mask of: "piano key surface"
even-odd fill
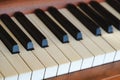
[[[31,41],[25,34],[26,33],[23,33],[21,29],[19,29],[17,25],[16,26],[16,22],[15,24],[14,22],[10,17],[10,16],[6,14],[2,14],[0,17],[2,22],[6,25],[6,26],[14,35],[24,47],[25,49],[29,50],[33,49],[33,45]]]
[[[32,54],[29,50],[29,52],[24,49],[24,48],[17,40],[15,40],[15,38],[16,37],[13,37],[13,35],[9,32],[10,35],[14,38],[14,40],[17,41],[17,43],[18,43],[21,50],[20,55],[19,55],[27,65],[32,71],[32,75],[29,75],[29,76],[32,80],[37,79],[43,79],[44,69],[43,65],[42,65],[36,57],[34,57],[33,52]],[[38,75],[41,74],[41,76]],[[23,76],[22,78],[24,78]],[[28,80],[29,80],[29,79],[28,78]]]
[[[63,44],[59,41],[57,39],[45,26],[41,28],[39,28],[43,30],[54,43],[63,53],[63,55],[65,55],[71,62],[70,71],[69,72],[75,71],[80,69],[80,67],[82,59],[69,45],[70,44]],[[37,24],[41,25],[39,24],[40,22],[40,20],[36,18],[37,19],[33,18],[36,20]],[[65,46],[65,47],[64,48],[64,46]],[[79,66],[78,67],[78,65],[79,65]]]
[[[115,51],[105,40],[100,37],[102,36],[97,36],[97,37],[92,34],[87,28],[84,28],[86,27],[82,24],[73,16],[68,12],[66,12],[68,11],[64,9],[60,11],[67,17],[65,18],[67,18],[79,29],[87,35],[90,39],[94,41],[97,45],[98,46],[106,53],[105,57],[106,56],[105,60],[104,58],[104,63],[108,62],[112,62],[113,60],[115,55]],[[69,15],[69,16],[66,15],[70,14]],[[83,40],[84,40],[84,39],[83,38]],[[104,45],[103,46],[103,44],[104,44]],[[107,54],[108,53],[108,56]],[[109,53],[110,53],[110,54],[109,55]],[[111,57],[111,58],[110,59],[110,57]],[[108,61],[108,59],[109,59],[109,60]]]
[[[6,46],[9,50],[9,52],[10,50],[12,54],[17,53],[19,53],[19,46],[17,44],[11,37],[4,29],[1,25],[0,28],[0,38],[2,41]]]
[[[80,30],[79,30],[72,24],[70,24],[72,23],[68,21],[55,7],[49,7],[47,11],[61,24],[76,40],[81,40],[82,39],[82,35]]]
[[[91,33],[84,25],[71,14],[68,10],[64,9],[60,9],[59,11],[77,28],[82,31],[83,36],[83,40],[79,41],[75,41],[73,37],[71,35],[66,29],[63,29],[63,26],[58,22],[47,12],[46,13],[55,23],[59,25],[59,27],[65,31],[68,35],[70,42],[65,44],[62,44],[56,37],[45,25],[41,20],[39,20],[35,14],[30,14],[25,16],[35,25],[35,26],[38,30],[42,32],[48,39],[48,43],[49,45],[48,47],[44,49],[39,46],[39,45],[34,39],[13,16],[12,19],[20,28],[32,41],[35,47],[35,49],[31,51],[26,51],[19,41],[13,36],[10,31],[6,29],[7,31],[12,37],[19,45],[20,49],[20,54],[15,55],[11,55],[9,51],[4,45],[1,41],[0,44],[2,44],[0,47],[0,49],[2,53],[8,62],[17,73],[18,74],[18,80],[26,80],[24,79],[30,80],[34,80],[44,79],[60,75],[76,71],[81,70],[92,67],[120,60],[120,56],[119,58],[120,53],[119,50],[120,48],[119,43],[120,37],[117,37],[120,33],[118,30],[113,27],[114,33],[110,34],[107,33],[102,29],[101,28],[102,34],[101,36],[96,36]],[[0,24],[5,27],[5,25],[1,22]],[[19,65],[23,65],[22,67]],[[4,76],[3,72],[2,75],[3,76]],[[11,80],[10,77],[8,80],[10,79]]]
[[[81,69],[83,69],[88,68],[92,66],[92,64],[94,57],[79,41],[76,41],[72,35],[71,35],[64,29],[66,31],[69,36],[70,42],[71,43],[69,43],[72,48],[76,51],[77,51],[78,54],[82,57],[83,61],[82,62]],[[63,27],[51,16],[50,15],[50,14],[48,15],[57,23],[60,27],[61,28],[63,29]],[[84,55],[84,53],[85,53],[85,54]],[[88,63],[89,63],[89,64],[88,65]]]
[[[17,23],[17,25],[19,25],[19,26],[22,29],[22,31],[24,31],[26,35],[30,37],[30,39],[33,41],[35,48],[32,52],[39,60],[45,66],[46,70],[45,70],[45,75],[44,75],[44,78],[49,78],[49,77],[53,77],[56,76],[57,70],[58,69],[58,64],[56,63],[56,61],[54,61],[54,60],[45,49],[40,47],[39,44],[31,37],[29,33],[27,33],[27,32],[17,20],[15,20],[15,18],[13,17],[14,20]],[[52,73],[51,73],[52,70]],[[50,41],[49,41],[50,42]],[[50,43],[49,43],[50,44]]]
[[[103,51],[91,40],[82,32],[83,36],[84,41],[83,39],[81,42],[87,49],[89,49],[90,52],[95,56],[93,64],[93,66],[97,66],[103,64],[104,57],[105,55]],[[68,16],[68,13],[67,14]]]
[[[6,80],[17,80],[18,77],[18,73],[16,71],[12,66],[7,60],[1,52],[0,53],[0,70],[3,75],[4,75],[5,79]],[[2,80],[2,74],[0,78]]]
[[[21,80],[27,80],[25,79],[30,80],[31,76],[31,72],[30,68],[26,65],[22,59],[18,54],[16,55],[11,55],[11,52],[10,54],[9,49],[8,51],[2,42],[0,42],[1,46],[0,45],[0,50],[2,53],[10,63],[12,66],[12,68],[13,66],[19,75],[18,79]],[[21,67],[21,65],[22,65],[22,66]],[[8,80],[9,80],[9,79],[8,78]]]
[[[48,47],[44,49],[50,54],[50,57],[51,55],[53,59],[54,57],[54,59],[58,64],[59,65],[60,65],[58,70],[59,70],[57,74],[59,75],[62,74],[68,73],[68,69],[70,68],[68,68],[70,64],[69,60],[65,57],[59,49],[49,40],[50,41],[48,41],[51,46],[52,47]],[[62,71],[64,70],[60,70],[64,67],[67,67],[66,70]],[[66,65],[68,66],[63,66]],[[30,19],[30,18],[29,17],[29,19]],[[53,49],[55,50],[52,50]],[[61,59],[62,59],[62,60],[61,61]],[[62,64],[63,64],[63,65],[62,66]],[[50,67],[51,67],[51,66],[50,65]]]
[[[111,6],[118,12],[120,13],[120,9],[118,8],[120,8],[120,4],[115,0],[106,0],[107,3]]]
[[[100,4],[106,9],[110,12],[120,20],[120,15],[119,17],[120,14],[120,12],[119,14],[116,10],[115,12],[115,9],[110,6],[110,5],[105,2],[101,2]]]
[[[22,12],[16,12],[14,15],[14,16],[19,22],[26,30],[36,41],[41,47],[47,47],[48,45],[47,39],[46,38],[41,32],[37,30],[34,26],[25,16]]]
[[[54,45],[53,41],[51,41],[52,43],[52,45],[49,48],[51,47],[52,54],[55,51],[55,47],[53,51],[52,47],[54,47],[53,45]],[[60,55],[60,53],[59,54],[57,49],[57,53],[54,53],[57,54],[58,53],[58,55],[56,55],[55,60],[56,60],[56,58],[59,56],[60,57],[59,55]],[[66,57],[66,55],[65,55],[67,53],[63,54],[63,50],[61,54],[64,55],[66,57],[66,59],[68,59],[69,60],[69,58]],[[58,41],[60,44],[63,44],[59,40],[57,40],[57,38],[55,37],[54,38],[56,38],[56,41]],[[39,19],[36,17],[35,21],[37,19],[39,21]],[[43,25],[43,28],[45,25],[41,23],[41,25]],[[41,29],[39,28],[40,26],[36,25],[38,27],[38,29]],[[32,15],[31,17],[33,16],[35,18],[35,15]],[[69,71],[69,69],[64,69],[66,70]],[[59,58],[59,59],[62,59],[62,58]],[[32,17],[31,19],[33,19]],[[55,45],[57,47],[56,44]],[[63,72],[65,72],[62,70]],[[40,23],[40,22],[37,22]],[[52,40],[50,39],[50,40]],[[42,30],[42,29],[41,30]],[[48,31],[49,31],[49,30]],[[47,49],[47,48],[46,48]],[[60,50],[61,51],[61,50]],[[68,55],[69,56],[69,55]],[[69,62],[70,63],[70,62]],[[70,67],[70,66],[69,67]],[[61,68],[62,69],[62,68]]]

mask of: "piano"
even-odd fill
[[[120,61],[119,63],[120,57],[120,8],[120,0],[43,0],[45,1],[39,0],[0,0],[0,80],[58,80],[120,80]]]

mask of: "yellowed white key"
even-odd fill
[[[120,13],[119,13],[113,8],[108,4],[106,2],[102,2],[101,5],[111,13],[117,18],[120,20]],[[113,27],[115,37],[116,36],[119,40],[120,38],[120,36],[118,36],[120,33],[115,27]]]
[[[58,68],[57,75],[61,75],[67,73],[68,73],[69,68],[70,64],[70,62],[62,53],[52,42],[53,41],[49,41],[51,40],[47,38],[47,39],[49,43],[49,47],[45,48],[46,50],[53,59],[58,63],[59,67]],[[33,22],[35,21],[31,21],[37,28],[38,26]],[[27,16],[29,20],[33,20],[28,16]],[[43,33],[42,30],[41,32]],[[44,35],[46,36],[45,33]],[[64,70],[62,69],[65,68]],[[39,30],[40,30],[40,29],[39,28]]]
[[[9,61],[13,66],[15,68],[19,75],[18,80],[27,80],[25,79],[30,80],[31,76],[31,71],[23,61],[19,55],[18,54],[12,55],[10,51],[8,50],[7,49],[5,45],[1,42],[0,43],[0,49],[3,54]]]
[[[33,51],[28,51],[24,49],[24,47],[18,42],[20,41],[17,41],[18,40],[14,38],[14,41],[15,39],[17,43],[18,43],[20,50],[20,55],[25,62],[30,68],[32,71],[31,80],[39,80],[43,79],[45,70],[44,65],[42,65],[42,63],[35,57],[37,56],[33,56],[35,55],[31,52]],[[15,18],[12,18],[15,23],[19,26],[19,25]],[[12,34],[11,35],[12,37]]]
[[[80,30],[86,34],[90,39],[96,43],[96,45],[98,45],[101,49],[102,50],[106,53],[105,56],[104,63],[106,63],[113,62],[114,58],[114,57],[116,54],[115,50],[102,38],[99,36],[97,36],[97,37],[92,34],[83,24],[76,19],[72,17],[67,18]],[[64,12],[63,14],[65,15]],[[83,40],[84,40],[84,39],[83,38]]]
[[[28,36],[29,36],[32,41],[34,45],[34,47],[35,49],[31,51],[34,53],[34,54],[40,61],[45,67],[46,69],[45,68],[44,78],[48,78],[56,76],[58,67],[58,65],[49,55],[45,50],[45,49],[40,47],[34,40],[26,31],[22,26],[21,24],[16,21],[14,21],[18,24],[16,25],[20,25],[19,26],[24,33]]]
[[[1,43],[0,48],[1,51],[4,55],[14,67],[18,73],[19,75],[18,80],[30,80],[31,76],[31,70],[25,63],[22,59],[18,54],[14,55],[11,54],[11,53],[1,41],[0,45]],[[0,19],[0,23],[6,30],[6,27],[2,21]]]
[[[119,57],[120,53],[119,53],[119,45],[118,44],[119,44],[119,41],[118,40],[120,40],[120,37],[119,34],[120,34],[120,32],[115,27],[113,27],[114,33],[110,35],[113,35],[114,36],[114,38],[117,38],[115,39],[116,42],[116,39],[119,39],[117,40],[118,41],[118,44],[116,44],[112,41],[111,45],[117,50],[116,57],[115,57],[115,61],[120,60],[120,57]],[[114,9],[109,5],[106,2],[103,2],[101,4],[105,9],[107,9],[110,13],[112,13],[114,16],[120,20],[120,14]],[[113,43],[113,44],[112,43]],[[114,45],[114,46],[113,45]],[[116,47],[115,46],[116,46]]]
[[[81,69],[84,69],[92,67],[92,64],[94,59],[94,55],[92,55],[90,51],[85,47],[83,45],[80,41],[76,41],[63,27],[58,23],[60,22],[58,22],[48,13],[47,13],[52,20],[54,20],[54,22],[56,22],[59,26],[61,28],[67,33],[69,37],[70,43],[69,43],[71,47],[73,47],[77,52],[83,59],[81,67]]]
[[[0,80],[4,80],[3,76],[0,72]]]
[[[49,45],[52,45],[49,47],[45,48],[48,53],[50,53],[50,56],[54,58],[59,65],[57,73],[57,75],[61,75],[67,73],[68,73],[69,68],[70,64],[70,62],[62,53],[48,38]],[[53,72],[49,71],[49,74],[45,75],[45,78],[53,77],[51,75],[52,73]],[[57,68],[55,67],[57,66],[53,67],[53,69]],[[50,70],[49,67],[48,70]],[[56,71],[57,70],[53,71],[56,72]],[[65,68],[64,70],[62,69]],[[62,61],[61,59],[62,57]],[[28,18],[29,18],[29,17],[28,16]],[[30,18],[30,20],[31,20],[31,19]],[[40,47],[40,46],[39,45],[39,47]],[[53,49],[54,49],[54,50],[53,51]]]
[[[7,62],[7,60],[1,52],[0,50],[0,70],[3,75],[4,75],[5,79],[6,80],[18,80],[18,75],[19,75],[13,67],[9,62],[8,60]],[[0,75],[0,80],[3,80],[3,78],[1,74]],[[1,41],[0,40],[0,42],[1,42]]]
[[[114,58],[114,61],[116,61],[120,60],[120,43],[118,38],[116,37],[115,37],[114,33],[112,34],[107,34],[103,29],[102,32],[103,36],[102,34],[103,39],[104,39],[116,50],[116,54]]]
[[[31,72],[28,76],[28,74],[26,75],[22,75],[25,77],[21,77],[21,79],[25,79],[29,76],[29,79],[35,80],[34,79],[36,80],[39,79],[43,79],[44,71],[45,71],[44,66],[38,61],[40,60],[36,60],[38,59],[33,55],[34,54],[30,51],[27,52],[22,46],[19,42],[18,40],[17,42],[17,40],[9,30],[8,31],[6,27],[7,32],[11,35],[11,36],[18,44],[20,48],[20,52],[21,51],[19,56],[21,57],[30,68],[32,71],[32,75],[31,77]],[[37,76],[40,75],[41,74],[41,76]],[[24,69],[20,70],[21,71]],[[9,54],[11,54],[10,52]],[[20,67],[22,66],[18,66]],[[22,74],[21,72],[20,74]],[[20,69],[21,69],[22,68],[20,68]],[[18,70],[19,70],[19,69],[18,68]],[[27,74],[27,71],[26,72]]]
[[[104,62],[105,54],[106,53],[97,46],[99,45],[96,45],[85,33],[87,32],[83,33],[85,32],[82,32],[83,37],[83,41],[82,39],[81,42],[85,47],[89,49],[91,53],[95,56],[93,64],[93,66],[97,66],[103,64]],[[60,12],[69,20],[71,20],[72,23],[77,26],[81,26],[77,24],[79,23],[76,23],[77,19],[66,9],[64,8],[63,10],[62,8]],[[80,28],[79,27],[79,29],[80,29]]]
[[[69,72],[73,72],[74,71],[80,70],[81,62],[82,62],[82,58],[76,53],[72,47],[70,47],[70,45],[66,43],[67,44],[63,44],[50,32],[52,31],[48,31],[50,30],[40,21],[42,20],[39,20],[34,14],[29,17],[33,18],[34,22],[39,26],[39,30],[40,28],[48,37],[49,38],[50,38],[53,43],[63,52],[62,54],[66,56],[71,62],[71,66],[70,67]],[[62,58],[61,59],[62,61]]]
[[[18,79],[19,77],[19,80],[26,80],[26,79],[30,80],[31,75],[31,71],[23,61],[20,57],[19,55],[12,55],[11,52],[10,53],[1,41],[0,44],[1,44],[0,49],[4,55],[10,62],[15,68],[19,75]],[[21,65],[22,65],[22,66],[21,67]]]
[[[101,5],[105,8],[117,18],[120,20],[120,14],[113,8],[108,4],[106,2],[102,2]],[[114,36],[118,37],[116,38],[120,40],[120,36],[117,35],[120,35],[120,31],[118,30],[114,27],[113,26],[114,34],[113,32]]]

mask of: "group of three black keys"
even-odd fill
[[[118,19],[113,15],[97,2],[96,1],[93,1],[89,2],[89,5],[85,3],[82,2],[78,4],[79,10],[75,5],[71,4],[68,4],[66,7],[66,9],[72,13],[78,20],[96,36],[97,36],[101,35],[101,31],[100,27],[102,27],[106,32],[111,33],[113,32],[112,24],[113,25],[119,30],[120,30],[120,23],[119,19]],[[18,40],[26,50],[33,50],[34,48],[34,46],[31,40],[27,36],[18,26],[7,14],[2,14],[0,17],[1,20],[12,33]],[[14,13],[14,16],[18,21],[24,28],[34,39],[42,48],[48,47],[48,42],[45,36],[32,24],[22,12],[18,12]],[[35,14],[46,26],[62,43],[68,43],[69,41],[68,34],[67,36],[66,32],[61,29],[47,14],[43,11],[39,9],[36,9],[34,12]],[[63,28],[71,34],[73,38],[77,40],[81,40],[82,38],[82,34],[80,30],[79,30],[67,19],[54,7],[50,7],[46,10],[63,26]],[[0,38],[1,40],[6,46],[12,54],[19,53],[19,47],[17,43],[15,41],[3,27],[3,26],[0,25]],[[115,4],[114,7],[118,12],[120,13],[120,8],[120,1],[118,0],[117,5]],[[113,4],[117,1],[115,0],[106,0],[107,3],[113,6],[112,4]],[[118,9],[119,7],[118,11],[116,8],[115,8],[117,6],[119,6]],[[82,12],[84,11],[87,15],[86,15]],[[92,18],[89,18],[90,17]]]

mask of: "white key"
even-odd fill
[[[1,45],[3,46],[0,46],[0,49],[8,59],[15,68],[16,70],[19,74],[19,80],[30,80],[31,78],[31,74],[32,74],[31,70],[28,66],[28,64],[27,66],[23,59],[25,58],[23,58],[18,54],[14,55],[13,56],[9,50],[7,50],[7,49],[2,43]],[[15,39],[16,42],[17,40],[16,39],[12,34],[6,27],[2,21],[1,20],[1,24],[4,28],[11,36],[14,40]],[[4,50],[3,48],[4,46]],[[6,53],[7,53],[7,54],[6,55]]]
[[[99,36],[97,36],[97,37],[92,34],[85,26],[76,19],[70,18],[68,19],[72,21],[70,22],[74,22],[73,23],[77,28],[83,32],[93,41],[106,53],[105,56],[104,63],[106,63],[113,62],[114,58],[114,57],[116,54],[115,50],[103,39]],[[84,40],[84,39],[83,38],[83,40]]]
[[[117,37],[115,37],[114,33],[112,34],[108,34],[104,31],[102,31],[103,33],[102,32],[103,36],[102,34],[103,39],[104,39],[116,50],[116,54],[114,60],[115,61],[116,61],[120,60],[120,44],[119,46],[120,43]]]
[[[89,37],[88,39],[88,35],[87,37],[85,33],[87,32],[83,33],[85,32],[82,32],[83,36],[83,40],[81,40],[81,42],[85,47],[86,45],[86,49],[87,47],[90,51],[95,57],[93,64],[93,66],[97,66],[103,64],[105,55],[105,52],[98,47]],[[61,13],[69,20],[75,25],[76,25],[76,28],[77,26],[80,30],[79,26],[81,26],[81,24],[77,24],[81,22],[75,22],[78,21],[68,10],[64,8],[65,9],[61,9]]]
[[[4,75],[5,79],[6,80],[17,80],[18,78],[18,74],[15,70],[7,60],[0,51],[0,72]],[[3,78],[1,74],[0,76],[0,80],[3,80]],[[1,41],[0,40],[0,42],[1,42]]]
[[[18,24],[16,25],[20,25],[19,26],[25,34],[29,37],[30,37],[30,38],[32,41],[34,45],[35,50],[32,50],[32,51],[37,58],[39,59],[42,64],[44,64],[45,68],[46,68],[44,76],[44,78],[48,78],[56,76],[58,67],[58,65],[49,55],[45,50],[45,49],[40,47],[35,41],[29,34],[29,32],[28,34],[24,28],[23,28],[21,24],[16,21],[14,21]]]
[[[20,55],[25,62],[30,68],[32,71],[32,75],[31,80],[39,80],[43,79],[44,75],[45,69],[41,62],[36,58],[32,52],[33,51],[29,51],[25,50],[25,48],[18,42],[20,41],[17,41],[18,40],[14,38],[14,41],[15,39],[17,43],[18,43],[20,50]],[[19,26],[19,25],[15,18],[12,18],[15,23]],[[12,35],[12,34],[11,33],[11,35]]]
[[[0,80],[3,80],[4,79],[1,73],[0,74]]]
[[[63,52],[63,56],[64,55],[71,61],[71,65],[69,71],[70,72],[71,72],[75,71],[80,70],[81,62],[82,62],[82,58],[74,51],[72,47],[70,47],[70,45],[66,43],[67,44],[63,44],[50,32],[52,31],[48,31],[50,30],[38,19],[35,15],[31,15],[31,18],[33,18],[35,23],[39,26],[39,30],[40,29],[44,32],[45,32],[48,37],[49,38],[50,38],[55,45]],[[63,72],[65,70],[64,68]],[[61,59],[62,61],[62,58]]]
[[[106,2],[102,2],[101,5],[105,8],[117,18],[120,20],[120,14],[113,8],[108,4]],[[113,31],[114,29],[114,34],[120,41],[120,36],[117,36],[120,34],[119,30],[117,30],[114,26]]]
[[[57,73],[57,75],[61,75],[67,73],[68,73],[69,68],[70,64],[70,62],[62,53],[48,38],[49,45],[50,47],[45,48],[46,50],[53,59],[54,57],[54,60],[58,63],[59,67]],[[52,73],[50,70],[49,74],[48,76],[47,74],[45,78],[50,77],[51,72]],[[28,16],[28,18],[29,18],[29,17]],[[31,20],[31,19],[30,18],[30,20]],[[54,49],[54,50],[53,51],[53,49]],[[66,69],[63,69],[64,68]]]
[[[105,8],[117,18],[120,20],[120,14],[118,12],[105,2],[102,2],[101,5]],[[117,44],[113,43],[114,47],[115,45],[118,46],[114,48],[117,50],[117,51],[115,59],[115,61],[120,60],[119,54],[120,56],[119,49],[120,51],[119,46],[118,44],[120,43]],[[120,35],[119,37],[120,33],[115,27],[113,28],[114,32],[112,35],[115,37],[113,38],[118,38],[116,39],[120,40]],[[118,42],[119,42],[119,41],[118,40]],[[112,44],[111,43],[111,45],[112,45]]]
[[[49,14],[47,14],[51,17],[52,21],[53,19],[55,23],[56,22],[59,26],[61,28],[68,34],[70,42],[70,44],[69,42],[70,46],[72,46],[83,59],[82,66],[81,64],[81,69],[84,69],[92,67],[92,65],[94,58],[94,54],[93,56],[89,50],[88,52],[88,49],[84,47],[82,43],[80,41],[76,41],[63,27],[58,23],[60,22],[58,22]]]
[[[56,62],[58,63],[59,67],[57,73],[57,75],[61,75],[67,73],[68,73],[69,68],[70,64],[70,62],[62,53],[52,42],[52,41],[49,40],[51,39],[47,39],[49,43],[49,47],[45,48],[51,57],[53,57]],[[32,21],[36,27],[38,27],[34,22],[34,20]],[[28,17],[31,21],[33,19],[30,19],[30,17],[31,15]],[[39,30],[41,31],[40,28]],[[45,34],[44,33],[44,35],[45,35]],[[53,51],[53,49],[54,49],[54,50]],[[64,69],[63,70],[63,68],[64,68]]]

